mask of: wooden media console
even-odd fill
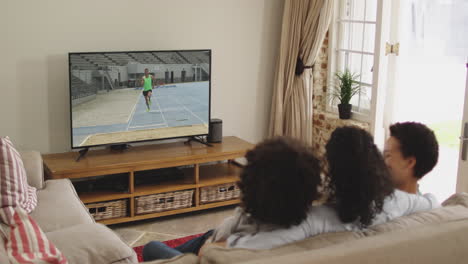
[[[241,201],[237,198],[216,201],[202,202],[200,198],[202,193],[209,188],[227,193],[235,191],[233,185],[238,179],[242,167],[233,160],[244,156],[253,145],[236,137],[224,137],[222,143],[217,143],[210,147],[194,142],[188,144],[181,142],[156,144],[133,147],[121,152],[114,152],[107,149],[89,151],[86,157],[76,162],[77,152],[72,152],[43,155],[45,173],[47,179],[55,179],[70,178],[74,184],[85,181],[89,183],[110,179],[106,190],[78,190],[79,197],[98,221],[104,224],[114,224],[171,215],[229,205],[237,204]],[[141,184],[140,178],[148,180],[148,175],[155,173],[168,169],[176,168],[180,175],[171,179],[170,175],[159,182]],[[124,179],[124,190],[112,190],[113,185],[118,183],[112,179]],[[184,192],[193,194],[181,203],[177,199]],[[156,212],[147,212],[153,208],[163,208],[167,205],[169,209],[160,209]],[[113,202],[121,203],[117,209],[110,207]],[[152,205],[136,205],[143,201],[153,203]]]

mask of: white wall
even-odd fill
[[[212,116],[223,119],[225,135],[235,135],[252,142],[260,141],[267,134],[274,71],[279,45],[283,0],[149,0],[134,1],[114,0],[81,0],[77,1],[51,0],[32,1],[24,0],[2,0],[0,4],[0,136],[9,135],[19,149],[35,149],[44,153],[70,151],[70,133],[67,53],[82,51],[154,50],[175,49],[212,49]]]

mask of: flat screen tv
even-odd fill
[[[73,149],[107,145],[113,145],[173,138],[207,135],[210,116],[211,72],[211,50],[175,50],[171,51],[137,51],[115,52],[77,52],[69,53],[69,74],[71,133],[71,145]]]

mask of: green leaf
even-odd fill
[[[349,104],[349,103],[353,96],[357,94],[361,91],[361,87],[358,81],[360,77],[357,73],[352,73],[346,68],[344,72],[337,72],[334,74],[335,78],[335,82],[332,85],[333,89],[330,94],[332,101],[338,100],[342,104]]]

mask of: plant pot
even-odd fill
[[[350,104],[338,104],[339,116],[340,119],[350,119],[351,117],[351,113],[352,105]]]

